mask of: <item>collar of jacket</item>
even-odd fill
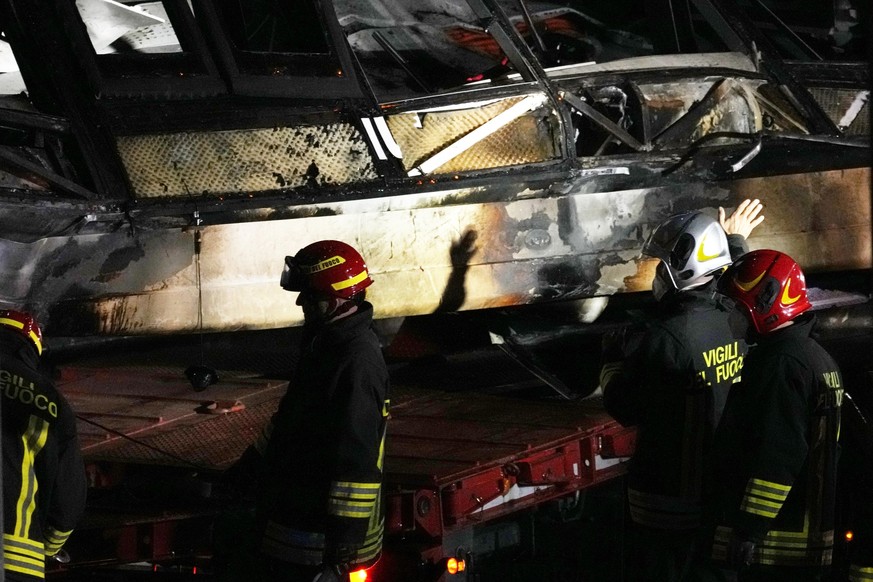
[[[664,311],[681,310],[687,309],[698,303],[712,303],[714,279],[699,287],[682,291],[675,291],[662,300]]]
[[[810,336],[815,325],[816,318],[814,313],[807,312],[797,317],[792,325],[772,332],[764,335],[758,335],[754,338],[758,345],[763,345]]]
[[[308,344],[315,348],[340,344],[370,328],[373,320],[373,306],[365,300],[359,307],[357,311],[351,315],[321,326],[317,329],[308,330],[311,340]]]
[[[0,331],[0,361],[2,361],[2,357],[12,357],[21,361],[31,368],[35,369],[39,369],[39,356],[34,348],[24,337],[13,331],[9,331],[5,328]]]

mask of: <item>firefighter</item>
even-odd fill
[[[627,481],[627,498],[631,523],[629,535],[629,580],[679,581],[691,571],[701,526],[703,461],[731,384],[739,379],[747,344],[731,334],[726,315],[714,302],[713,280],[735,257],[746,252],[745,238],[763,219],[760,201],[745,200],[728,221],[720,208],[720,223],[701,212],[686,212],[667,219],[653,231],[643,247],[643,255],[659,259],[652,289],[661,311],[655,321],[623,351],[606,345],[600,379],[606,410],[623,425],[638,427],[638,438]]]
[[[303,340],[299,360],[287,393],[259,439],[243,456],[259,464],[254,537],[262,580],[277,581],[331,582],[348,579],[348,572],[374,564],[381,554],[384,519],[381,495],[382,471],[387,418],[389,377],[378,339],[372,327],[373,306],[365,300],[366,290],[373,282],[362,257],[353,247],[340,241],[324,240],[306,246],[294,256],[286,257],[280,284],[284,290],[299,293],[296,303],[304,312]]]
[[[712,558],[728,571],[735,570],[740,581],[823,580],[829,573],[833,549],[837,451],[843,383],[836,361],[811,337],[815,321],[807,295],[804,275],[798,264],[785,253],[765,249],[750,252],[733,264],[720,278],[716,288],[732,305],[730,315],[732,327],[754,344],[745,360],[742,381],[732,389],[713,446],[712,507],[715,525]]]
[[[873,582],[873,416],[856,403],[848,391],[843,396],[841,411],[841,446],[839,463],[842,483],[842,492],[847,500],[843,507],[845,514],[842,518],[844,532],[852,532],[852,537],[843,541],[848,546],[847,559],[848,563],[846,575],[849,582]],[[871,384],[855,376],[856,383],[849,380],[851,388],[864,386],[870,388]]]
[[[0,389],[4,397],[2,401],[3,495],[4,538],[3,543],[5,580],[10,581],[31,581],[45,579],[45,558],[57,555],[84,513],[87,489],[87,480],[78,440],[74,413],[65,399],[39,370],[39,361],[43,348],[43,339],[39,325],[30,314],[14,310],[0,310]]]

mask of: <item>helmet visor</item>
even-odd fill
[[[299,264],[294,256],[286,256],[283,271],[280,280],[280,286],[287,291],[298,292],[303,291],[304,287],[304,279],[302,271]]]

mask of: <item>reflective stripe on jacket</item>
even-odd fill
[[[620,367],[604,366],[603,382],[604,404],[607,411],[624,425],[632,425],[638,428],[636,450],[630,464],[628,479],[628,497],[632,519],[638,524],[665,530],[694,529],[700,525],[705,459],[731,385],[740,378],[746,347],[745,342],[734,338],[728,324],[728,314],[717,307],[708,288],[682,292],[662,306],[663,315],[637,337]]]
[[[17,337],[11,338],[0,333],[0,387],[2,422],[4,528],[3,545],[4,569],[17,575],[36,580],[45,578],[45,557],[57,553],[84,513],[87,491],[87,480],[76,431],[75,416],[68,403],[49,381],[38,370],[38,357],[35,351],[23,350]]]
[[[713,549],[713,558],[723,560],[727,533],[733,528],[759,543],[751,563],[780,566],[825,566],[832,562],[836,487],[837,442],[840,428],[840,410],[843,392],[842,379],[836,363],[810,335],[815,318],[811,315],[794,320],[796,324],[765,336],[750,351],[744,367],[742,382],[732,390],[713,447],[714,478],[712,482],[714,518],[717,529]]]
[[[361,310],[315,331],[306,330],[302,352],[293,380],[258,445],[264,456],[263,484],[258,495],[258,514],[263,536],[260,546],[263,553],[278,559],[301,564],[335,563],[358,564],[374,561],[381,552],[384,523],[382,500],[382,472],[389,405],[388,396],[389,377],[378,339],[372,329],[372,305],[364,303]]]

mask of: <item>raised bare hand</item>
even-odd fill
[[[759,215],[763,208],[762,203],[757,199],[745,199],[727,219],[724,207],[719,207],[719,222],[727,234],[740,234],[746,239],[751,233],[765,218],[763,215]]]

